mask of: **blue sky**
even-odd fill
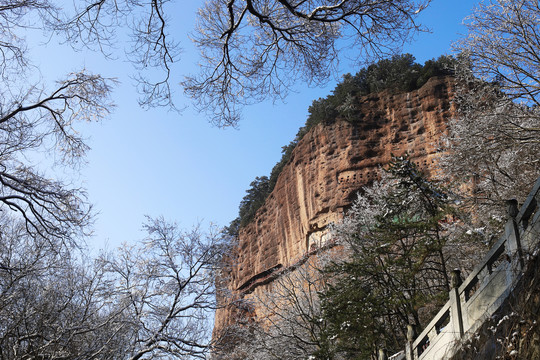
[[[52,79],[66,72],[84,67],[96,73],[118,78],[121,83],[115,90],[113,96],[117,107],[109,119],[101,123],[84,125],[80,130],[89,138],[88,142],[92,149],[88,155],[88,163],[72,181],[85,187],[97,213],[94,229],[95,234],[88,242],[93,249],[114,248],[125,242],[133,242],[145,236],[141,231],[144,215],[155,216],[161,215],[187,228],[200,222],[204,229],[210,222],[225,226],[237,215],[238,205],[250,183],[256,176],[267,175],[281,156],[281,147],[289,143],[306,120],[307,110],[313,99],[326,96],[335,87],[336,79],[323,88],[310,88],[300,83],[284,103],[263,103],[246,108],[239,129],[218,129],[212,126],[190,106],[189,100],[184,98],[179,83],[183,75],[196,70],[197,54],[186,35],[193,27],[199,1],[184,1],[170,7],[174,26],[171,31],[183,49],[181,60],[174,65],[173,83],[179,104],[186,107],[180,114],[160,109],[142,110],[137,104],[137,95],[130,80],[131,68],[120,56],[118,60],[105,60],[99,55],[87,51],[73,52],[69,47],[53,45],[55,41],[32,47],[33,60],[45,78]],[[403,50],[414,55],[419,63],[451,52],[451,45],[466,29],[461,25],[464,17],[468,15],[476,1],[464,0],[433,0],[431,6],[421,14],[419,21],[431,29],[431,33],[420,34]],[[358,69],[343,61],[340,73],[354,72]]]

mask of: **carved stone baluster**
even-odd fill
[[[455,335],[457,339],[461,339],[464,334],[463,318],[462,314],[461,301],[459,294],[459,287],[462,283],[462,281],[459,269],[453,269],[451,277],[451,289],[449,295],[450,300],[451,304],[450,308],[451,320],[451,324]]]
[[[524,261],[520,239],[520,234],[518,226],[516,222],[516,217],[519,212],[518,207],[518,203],[516,199],[512,199],[507,201],[508,207],[508,214],[510,218],[506,225],[505,230],[505,236],[507,240],[507,253],[511,260],[511,261],[515,259],[516,255],[520,268],[515,270],[523,269],[524,265]]]
[[[413,347],[413,343],[414,343],[416,337],[416,333],[413,326],[413,325],[408,324],[410,325],[407,325],[407,334],[406,355],[406,360],[414,360],[415,358],[414,354],[415,354]]]

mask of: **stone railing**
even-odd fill
[[[405,354],[395,358],[405,358],[409,360],[429,360],[449,358],[457,348],[456,344],[469,334],[473,334],[502,304],[516,285],[522,274],[527,255],[531,253],[540,241],[540,177],[522,206],[519,210],[516,200],[509,201],[509,214],[510,218],[505,227],[505,233],[484,257],[479,264],[470,274],[465,281],[461,281],[459,270],[454,270],[452,277],[452,288],[449,295],[449,300],[421,333],[416,338],[411,326],[408,332],[408,341]]]

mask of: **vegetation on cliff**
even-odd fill
[[[408,92],[421,88],[432,76],[450,75],[454,74],[455,59],[450,56],[442,56],[436,59],[426,61],[423,65],[416,63],[413,55],[409,54],[395,55],[389,59],[385,59],[362,69],[354,75],[348,74],[344,75],[342,82],[338,83],[332,93],[325,98],[315,99],[308,110],[309,114],[305,126],[301,128],[297,136],[299,138],[303,137],[312,127],[320,123],[332,122],[338,119],[344,119],[350,121],[358,121],[355,112],[354,101],[359,97],[386,90],[397,93]]]
[[[352,122],[362,121],[356,109],[355,102],[360,101],[359,97],[386,90],[397,93],[413,91],[423,86],[433,76],[453,75],[456,61],[452,56],[442,56],[437,59],[427,61],[422,65],[415,62],[415,58],[411,54],[395,55],[389,59],[385,59],[362,69],[354,75],[348,74],[344,75],[342,82],[338,83],[332,93],[325,98],[314,100],[308,111],[308,117],[304,126],[300,128],[294,140],[287,145],[282,147],[282,156],[280,160],[273,168],[269,177],[265,176],[257,177],[251,184],[240,204],[238,217],[232,221],[226,231],[232,235],[237,234],[238,229],[250,223],[258,210],[275,187],[277,180],[284,167],[288,163],[297,144],[312,128],[321,123],[328,124],[340,120]]]

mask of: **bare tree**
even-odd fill
[[[199,12],[197,26],[192,35],[192,39],[201,51],[200,74],[187,77],[183,83],[184,89],[194,100],[197,107],[210,115],[213,123],[219,126],[235,126],[240,119],[240,106],[270,99],[283,99],[292,85],[299,79],[311,84],[323,84],[335,72],[340,52],[346,48],[353,49],[354,57],[391,55],[420,28],[415,21],[416,15],[429,4],[430,0],[401,0],[397,1],[375,0],[358,1],[346,0],[273,1],[263,0],[212,0],[204,2]],[[91,1],[76,3],[74,12],[66,16],[57,16],[51,27],[71,44],[98,49],[108,56],[117,38],[116,29],[126,25],[131,28],[131,44],[127,52],[137,71],[135,76],[141,95],[140,104],[144,107],[160,105],[175,107],[170,84],[173,63],[178,60],[180,53],[178,45],[168,31],[172,20],[169,14],[169,1],[161,0],[146,2],[138,0],[120,1]],[[147,76],[147,69],[161,68],[161,77]]]
[[[226,329],[223,334],[223,342],[215,344],[212,358],[221,359],[271,360],[283,359],[288,360],[299,359],[308,359],[314,354],[318,354],[322,358],[332,358],[328,348],[328,343],[323,335],[327,324],[323,318],[321,307],[320,293],[326,288],[327,280],[322,270],[338,253],[325,251],[311,256],[302,265],[290,269],[282,273],[264,289],[256,289],[249,299],[244,300],[250,308],[258,310],[251,314],[251,318],[240,321]]]
[[[128,346],[125,335],[129,328],[109,299],[114,290],[107,284],[104,270],[89,260],[82,261],[70,246],[37,236],[29,236],[22,221],[11,220],[3,213],[0,231],[0,359],[70,359],[85,358],[120,359]]]
[[[17,75],[19,80],[29,64],[26,45],[24,38],[20,33],[26,29],[36,25],[35,21],[41,21],[45,24],[56,18],[58,10],[49,0],[26,0],[20,1],[12,0],[2,1],[0,8],[0,75],[2,80],[12,82],[13,88],[16,83],[12,77]]]
[[[322,270],[332,257],[332,252],[313,256],[301,266],[285,273],[273,282],[268,290],[263,292],[257,297],[257,308],[261,310],[260,319],[264,324],[260,328],[266,330],[259,335],[260,342],[258,345],[266,355],[268,359],[306,359],[318,352],[324,352],[325,356],[329,355],[322,335],[326,326],[322,315],[320,293],[326,288],[326,281]]]
[[[273,1],[263,0],[211,0],[203,3],[198,16],[198,25],[191,37],[201,52],[201,72],[183,80],[184,89],[194,100],[198,108],[207,112],[217,126],[233,126],[238,123],[240,106],[271,98],[275,100],[285,97],[292,84],[299,80],[312,84],[323,84],[335,71],[341,51],[349,48],[349,55],[359,58],[392,54],[420,28],[415,21],[416,16],[429,4],[430,0],[366,0],[362,1],[346,0]],[[64,38],[67,43],[76,48],[85,47],[100,51],[107,57],[116,57],[116,45],[122,40],[127,28],[131,40],[125,51],[129,59],[135,66],[135,78],[141,97],[139,101],[142,107],[163,106],[175,107],[171,83],[173,63],[180,58],[179,44],[171,35],[169,30],[174,19],[170,16],[172,2],[161,0],[147,2],[140,0],[83,0],[74,3],[74,8],[70,10],[51,1],[42,0],[35,2],[10,2],[0,10],[6,16],[3,27],[7,34],[0,42],[6,63],[25,63],[24,50],[16,33],[17,29],[24,28],[27,13],[37,14],[42,27]]]
[[[74,3],[74,8],[70,10],[66,9],[48,24],[48,28],[65,39],[67,43],[76,49],[87,48],[99,51],[108,58],[117,57],[117,46],[119,41],[125,42],[120,34],[126,34],[129,38],[129,45],[124,49],[128,59],[134,66],[136,71],[133,76],[140,94],[139,103],[144,109],[155,106],[165,106],[176,110],[171,85],[172,64],[177,61],[180,53],[178,44],[170,35],[168,30],[171,20],[167,7],[169,0],[157,0],[148,2],[140,0],[102,0],[98,1],[90,0],[83,0]]]
[[[540,115],[538,111],[540,88],[540,24],[538,20],[540,9],[537,1],[523,0],[517,1],[494,0],[479,3],[465,22],[469,32],[463,40],[455,44],[455,48],[462,53],[457,71],[458,90],[455,101],[459,112],[450,125],[449,151],[443,163],[446,173],[451,174],[457,179],[472,179],[473,192],[465,191],[463,195],[472,200],[471,205],[481,215],[477,218],[494,231],[503,219],[507,200],[515,197],[523,199],[540,173],[540,164],[538,158],[540,151]]]
[[[177,226],[160,219],[149,219],[145,227],[149,234],[148,238],[138,246],[126,246],[113,258],[103,257],[102,261],[109,274],[114,280],[115,293],[114,302],[123,309],[126,322],[133,330],[129,338],[129,349],[122,358],[133,360],[144,358],[204,358],[210,346],[212,319],[216,308],[215,287],[215,276],[228,245],[215,233],[204,234],[197,228],[187,232],[180,231]]]
[[[36,154],[49,154],[49,165],[58,164],[74,166],[82,159],[87,149],[84,140],[76,130],[76,122],[97,120],[108,114],[112,105],[108,99],[111,82],[99,76],[82,73],[69,74],[67,79],[57,83],[57,87],[49,93],[36,87],[31,87],[23,92],[14,92],[6,86],[0,86],[0,143],[0,210],[15,212],[26,221],[27,230],[30,234],[46,237],[60,237],[66,239],[82,234],[89,221],[89,209],[83,190],[71,187],[61,181],[49,179],[52,174],[39,171],[38,167],[27,164],[28,158]]]
[[[429,1],[388,1],[374,0],[360,1],[340,0],[278,1],[256,0],[240,1],[208,0],[199,13],[197,29],[192,38],[200,49],[202,57],[200,75],[187,78],[184,84],[187,92],[196,102],[199,108],[208,111],[214,124],[221,126],[235,126],[239,119],[239,106],[254,103],[268,98],[279,99],[285,97],[291,85],[299,79],[311,84],[324,83],[334,72],[341,50],[349,46],[357,56],[390,54],[394,48],[408,39],[411,33],[419,29],[414,19],[419,12],[426,7]]]
[[[123,336],[127,329],[124,322],[119,321],[121,313],[107,300],[113,289],[108,286],[103,269],[82,255],[82,237],[90,230],[91,212],[83,190],[65,180],[55,180],[55,169],[76,170],[81,163],[88,148],[77,129],[77,123],[99,120],[107,116],[112,107],[110,92],[114,81],[83,71],[70,74],[50,87],[36,77],[37,72],[27,55],[23,32],[55,20],[59,11],[50,1],[4,1],[0,7],[0,171],[0,357],[4,359],[61,359],[90,358],[119,359],[127,344]]]
[[[88,230],[87,226],[90,221],[90,209],[83,190],[64,181],[55,180],[52,165],[75,167],[81,163],[88,148],[83,138],[76,129],[79,122],[96,121],[105,118],[113,108],[110,93],[115,81],[84,71],[69,74],[54,84],[46,85],[35,75],[39,72],[28,57],[27,47],[23,34],[37,27],[47,28],[58,21],[60,9],[48,0],[32,1],[5,1],[0,7],[0,123],[0,211],[11,212],[25,220],[27,232],[33,236],[49,238],[53,237],[71,241]],[[43,156],[47,157],[46,166],[41,167],[31,160]]]
[[[471,15],[464,20],[468,30],[468,35],[462,40],[455,44],[455,48],[469,57],[473,73],[485,81],[496,81],[503,91],[513,99],[520,99],[530,105],[540,105],[539,95],[540,91],[540,40],[538,36],[540,29],[538,18],[540,14],[540,7],[537,1],[531,0],[492,0],[478,3]]]
[[[216,306],[214,275],[219,270],[218,263],[229,246],[213,234],[204,235],[198,228],[185,232],[178,230],[176,225],[167,223],[162,219],[150,220],[146,226],[149,236],[143,243],[123,248],[117,254],[105,254],[95,261],[86,260],[76,249],[59,241],[53,243],[47,239],[29,236],[22,221],[0,227],[0,359],[88,359],[205,358],[211,338],[211,320]]]

